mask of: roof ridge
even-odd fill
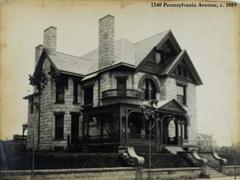
[[[170,32],[171,32],[171,30],[167,30],[162,32],[161,32],[153,35],[144,39],[141,40],[134,43],[132,44],[136,44],[139,43],[148,39],[150,39],[161,34],[166,33],[166,34]]]
[[[92,61],[90,59],[84,58],[80,56],[73,55],[69,54],[63,52],[57,51],[57,53],[62,54],[68,56],[70,56],[80,59],[87,61]]]

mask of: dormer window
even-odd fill
[[[161,61],[161,53],[157,52],[155,54],[155,61],[158,65]]]
[[[149,100],[156,99],[156,87],[154,83],[151,79],[147,79],[145,80],[144,93],[144,98],[145,100]]]

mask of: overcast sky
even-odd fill
[[[1,75],[1,111],[0,138],[5,139],[10,139],[13,134],[21,134],[21,125],[27,122],[27,102],[21,98],[31,92],[31,88],[28,81],[28,74],[32,73],[34,69],[35,46],[43,43],[43,30],[52,25],[57,27],[57,50],[75,55],[81,55],[97,47],[98,39],[98,19],[108,14],[115,15],[115,40],[119,39],[123,37],[133,42],[138,41],[158,33],[171,29],[182,49],[186,49],[190,56],[199,74],[203,81],[203,84],[197,88],[197,107],[198,131],[203,133],[212,134],[219,144],[231,144],[231,135],[237,128],[237,123],[233,121],[238,120],[237,105],[239,86],[238,71],[239,65],[237,57],[239,56],[239,35],[238,18],[237,13],[233,9],[221,8],[152,8],[149,2],[125,4],[121,3],[82,3],[75,1],[54,1],[56,3],[43,1],[20,1],[17,2],[13,1],[2,6],[1,19]]]

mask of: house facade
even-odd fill
[[[171,31],[163,32],[135,43],[126,39],[114,40],[114,16],[108,15],[99,20],[99,44],[97,49],[78,57],[56,51],[57,29],[49,26],[44,32],[44,44],[36,47],[35,69],[33,75],[30,76],[30,83],[34,88],[34,93],[25,97],[28,101],[28,125],[27,148],[34,148],[40,150],[60,150],[76,146],[81,151],[93,151],[100,147],[104,151],[114,151],[120,146],[133,146],[140,151],[145,149],[148,145],[150,134],[154,152],[158,152],[164,147],[177,147],[182,148],[189,145],[196,145],[197,126],[196,121],[196,86],[203,84],[186,50],[182,50]],[[154,101],[156,105],[153,112],[155,116],[146,116],[144,105]],[[153,124],[150,131],[149,124]]]

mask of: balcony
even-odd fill
[[[117,98],[129,98],[138,99],[142,99],[143,95],[142,97],[142,92],[134,89],[112,89],[104,91],[102,93],[102,99]]]

